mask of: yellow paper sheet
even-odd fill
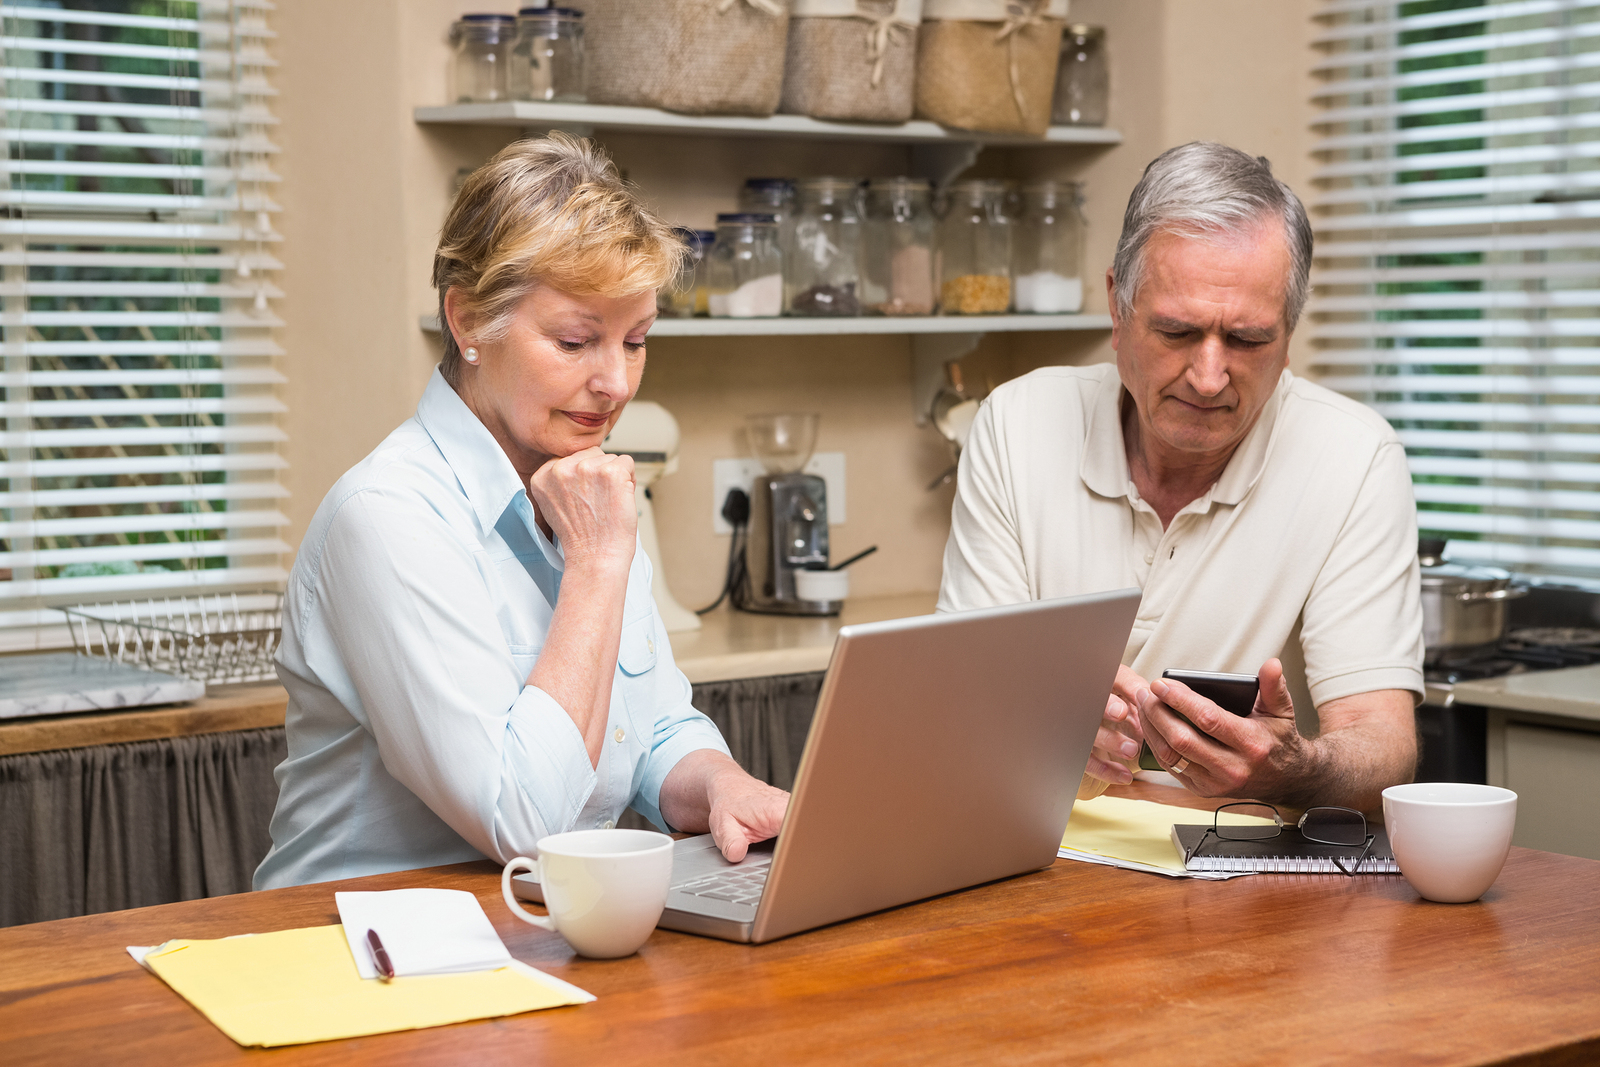
[[[280,1046],[435,1026],[583,1002],[587,995],[528,968],[397,978],[389,983],[360,979],[341,926],[334,925],[215,940],[173,940],[147,954],[145,964],[228,1036],[243,1046]]]
[[[1211,812],[1151,802],[1103,795],[1094,799],[1075,803],[1060,847],[1116,859],[1141,863],[1177,872],[1184,871],[1182,859],[1172,842],[1171,831],[1174,824],[1208,824],[1213,820]],[[1272,820],[1224,813],[1223,824],[1270,824]]]

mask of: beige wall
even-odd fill
[[[431,250],[457,169],[478,164],[512,131],[417,127],[410,109],[445,99],[446,27],[462,6],[437,0],[280,0],[275,18],[283,174],[287,403],[291,541],[296,543],[332,482],[410,414],[436,357],[435,341],[416,326],[435,301],[427,282]],[[656,485],[655,496],[667,572],[678,599],[692,606],[710,601],[719,587],[727,542],[711,532],[711,462],[742,453],[737,432],[744,414],[777,409],[813,409],[824,413],[818,449],[847,453],[850,520],[832,532],[839,557],[876,542],[882,549],[853,574],[858,596],[936,589],[952,491],[924,489],[948,462],[940,439],[911,420],[909,340],[902,336],[820,339],[656,339],[650,344],[650,365],[640,394],[673,410],[683,430],[680,472]],[[1198,138],[1220,139],[1270,158],[1284,179],[1304,190],[1307,44],[1313,0],[1073,0],[1073,19],[1107,25],[1113,76],[1112,123],[1126,135],[1120,147],[987,151],[973,173],[1020,177],[1062,176],[1085,181],[1090,227],[1088,271],[1097,277],[1109,261],[1126,195],[1149,159],[1167,146]],[[616,135],[605,138],[619,164],[670,220],[705,228],[749,174],[902,174],[910,166],[906,149],[873,145]],[[1107,334],[991,335],[967,361],[969,383],[998,382],[1037,365],[1109,359]],[[1104,310],[1104,290],[1091,283],[1089,310]]]

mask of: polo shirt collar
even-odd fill
[[[459,483],[483,530],[492,530],[506,510],[520,496],[525,498],[525,490],[521,479],[497,441],[436,368],[418,405],[416,417],[440,451]]]
[[[1108,498],[1131,497],[1132,484],[1121,427],[1121,407],[1124,390],[1119,375],[1113,372],[1102,380],[1090,412],[1079,473],[1084,484],[1097,495]],[[1210,502],[1231,505],[1240,503],[1259,479],[1266,465],[1282,405],[1293,380],[1291,372],[1285,368],[1276,388],[1253,426],[1206,497]]]

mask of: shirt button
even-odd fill
[[[1154,552],[1147,552],[1144,557],[1144,562],[1148,565],[1153,564],[1154,556]]]
[[[617,743],[622,743],[625,739],[625,732],[623,728],[619,727],[614,731],[614,738]]]
[[[647,637],[646,643],[648,652],[653,655],[654,651],[653,639]]]
[[[607,830],[614,829],[616,825],[615,820],[608,819],[601,824],[601,828]]]

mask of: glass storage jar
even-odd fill
[[[690,251],[674,279],[657,291],[658,313],[664,317],[687,318],[696,314],[702,291],[700,269],[706,252],[714,239],[714,233],[675,227],[674,232]]]
[[[785,254],[785,306],[788,314],[802,316],[854,316],[860,314],[860,258],[862,226],[859,179],[817,178],[800,182],[791,243]]]
[[[953,183],[947,190],[945,212],[937,230],[941,312],[947,314],[994,314],[1007,312],[1011,302],[1010,275],[1011,223],[1004,210],[1007,183],[991,180],[971,180]]]
[[[930,186],[926,181],[904,178],[874,180],[868,184],[862,248],[862,301],[867,312],[890,315],[929,315],[935,307],[934,250],[936,220],[932,210]]]
[[[514,99],[572,102],[586,101],[584,75],[584,24],[582,11],[564,7],[524,7],[519,10],[517,18],[518,36],[513,52],[509,88]]]
[[[751,178],[746,180],[738,195],[738,210],[742,212],[768,214],[772,215],[777,225],[777,240],[781,253],[787,254],[790,244],[797,198],[795,180],[787,178]]]
[[[449,39],[453,49],[453,72],[452,77],[454,100],[458,103],[498,102],[510,99],[508,77],[512,51],[516,43],[517,21],[514,16],[494,14],[466,14],[451,26]]]
[[[708,306],[711,317],[775,317],[781,313],[783,304],[782,258],[777,247],[777,223],[771,214],[742,212],[718,214],[715,242],[708,257]]]
[[[1058,124],[1088,126],[1105,126],[1108,116],[1109,88],[1108,64],[1105,49],[1105,31],[1103,27],[1076,24],[1067,26],[1063,39],[1052,111],[1052,122]]]
[[[1012,282],[1014,310],[1018,312],[1052,313],[1074,313],[1081,310],[1083,302],[1082,266],[1084,227],[1079,186],[1074,182],[1044,181],[1024,186],[1021,191],[1022,206],[1013,237]]]

